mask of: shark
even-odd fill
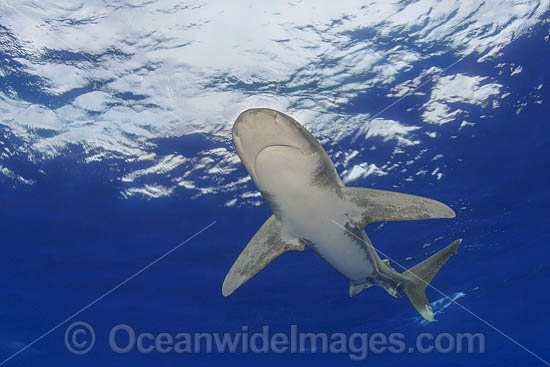
[[[316,138],[305,128],[293,118],[279,111],[267,108],[254,108],[246,110],[239,115],[232,128],[232,135],[238,156],[261,194],[274,212],[253,236],[227,273],[222,286],[222,294],[227,297],[283,253],[291,251],[302,251],[308,247],[349,280],[349,296],[354,297],[364,289],[374,286],[381,287],[394,297],[401,298],[403,292],[422,317],[428,321],[434,321],[434,313],[424,291],[440,269],[457,250],[462,240],[458,239],[415,266],[400,273],[392,265],[388,259],[382,259],[367,235],[365,227],[374,222],[418,220],[455,217],[455,212],[448,206],[438,201],[418,196],[383,190],[346,186],[340,178],[330,157]]]

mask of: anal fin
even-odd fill
[[[243,284],[251,278],[276,258],[286,252],[291,251],[303,251],[305,246],[299,239],[283,239],[283,232],[279,221],[273,214],[262,226],[249,242],[232,266],[225,278],[222,288],[222,292],[224,296],[228,296]]]

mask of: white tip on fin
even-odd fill
[[[429,219],[444,218],[453,218],[457,215],[450,207],[438,201],[418,196],[382,190],[370,189],[351,187],[345,187],[341,189],[345,198],[352,203],[357,206],[360,212],[355,223],[363,227],[373,222],[388,221],[399,221]]]
[[[352,281],[350,281],[349,290],[349,295],[350,297],[354,297],[365,289],[370,287],[373,285],[367,284],[359,284]]]
[[[425,294],[425,290],[434,277],[453,254],[455,254],[462,241],[460,238],[422,262],[404,272],[403,275],[410,280],[411,284],[402,289],[408,297],[410,301],[423,318],[430,322],[434,321],[434,317],[432,309],[428,300]]]
[[[251,278],[276,258],[282,254],[289,251],[303,251],[305,247],[303,243],[296,239],[295,241],[283,240],[281,227],[280,223],[276,217],[272,215],[261,227],[241,253],[227,274],[222,287],[222,294],[227,297],[243,284]]]

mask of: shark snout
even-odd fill
[[[237,119],[233,127],[233,136],[238,155],[249,172],[255,177],[254,167],[257,158],[260,153],[272,147],[284,147],[284,149],[273,150],[269,150],[270,154],[281,155],[286,152],[288,148],[292,148],[303,155],[309,155],[318,148],[315,138],[308,133],[291,117],[283,113],[267,108],[254,108],[242,112]]]
[[[264,108],[254,108],[242,112],[237,119],[233,127],[233,136],[241,158],[244,156],[253,161],[258,153],[267,147],[280,145],[302,149],[301,144],[302,138],[294,123],[290,117],[272,109]]]
[[[233,129],[233,135],[242,139],[250,135],[256,136],[268,135],[278,129],[277,123],[278,113],[277,111],[265,108],[255,108],[253,109],[248,109],[241,113],[235,122]]]

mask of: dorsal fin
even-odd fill
[[[438,201],[418,196],[388,191],[382,190],[351,187],[343,187],[342,193],[345,199],[356,205],[359,209],[360,213],[358,218],[351,218],[356,222],[355,224],[362,227],[374,222],[389,221],[399,221],[429,219],[444,218],[453,218],[456,216],[453,210],[446,205]]]
[[[222,287],[222,292],[224,296],[229,296],[239,287],[251,278],[276,258],[286,252],[291,251],[303,251],[305,247],[303,243],[299,240],[283,239],[281,225],[278,219],[273,214],[261,227],[241,253],[227,274]]]

